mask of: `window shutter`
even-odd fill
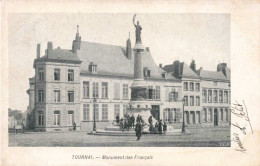
[[[165,101],[169,101],[169,95],[170,89],[171,88],[167,87],[165,89]]]

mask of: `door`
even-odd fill
[[[217,109],[214,109],[214,126],[218,126],[218,113]]]
[[[186,122],[188,125],[190,121],[189,120],[189,112],[188,111],[184,112],[186,113]]]
[[[159,121],[160,119],[160,109],[159,105],[152,105],[151,113],[154,118]]]

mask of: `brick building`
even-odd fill
[[[121,117],[134,107],[130,102],[131,96],[131,86],[133,82],[135,69],[134,53],[130,39],[127,39],[125,47],[82,41],[77,29],[76,36],[72,43],[72,49],[53,48],[52,42],[48,42],[46,51],[44,56],[40,56],[40,45],[37,46],[37,55],[34,63],[35,77],[30,79],[30,88],[28,92],[30,99],[30,110],[33,117],[33,123],[36,130],[52,131],[55,130],[71,130],[74,122],[77,124],[77,130],[91,130],[93,125],[94,109],[97,123],[97,128],[103,128],[113,122],[117,114]],[[146,47],[142,55],[142,61],[144,82],[147,87],[147,99],[144,108],[149,109],[154,118],[158,120],[161,119],[169,124],[177,127],[181,125],[183,112],[182,99],[185,98],[185,117],[188,124],[193,124],[197,126],[208,126],[212,124],[207,120],[205,124],[203,115],[208,114],[210,108],[217,107],[221,113],[221,108],[225,109],[230,106],[226,103],[217,103],[220,105],[208,105],[202,102],[202,93],[205,88],[211,88],[211,83],[217,81],[219,86],[215,89],[222,88],[229,93],[228,97],[230,97],[230,87],[225,85],[230,83],[230,79],[223,72],[229,70],[225,65],[225,69],[219,68],[218,72],[221,78],[211,79],[206,78],[202,70],[197,70],[178,61],[164,67],[156,65],[151,55],[149,47]],[[218,116],[222,119],[222,114],[218,112]],[[223,114],[223,126],[225,119]]]

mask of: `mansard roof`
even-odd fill
[[[198,73],[198,75],[202,78],[206,79],[219,80],[228,80],[225,76],[222,71],[212,71],[204,70],[200,70]]]
[[[132,58],[128,59],[126,55],[126,48],[121,46],[110,45],[104,44],[81,41],[81,45],[80,50],[78,50],[77,54],[79,58],[82,62],[81,67],[81,74],[90,74],[89,67],[90,63],[92,62],[97,65],[97,74],[103,75],[124,76],[134,78],[134,51],[132,51]],[[145,49],[142,55],[143,57],[142,61],[143,63],[143,67],[147,67],[151,72],[151,78],[156,79],[164,79],[161,73],[166,72],[156,65],[152,57],[150,52]],[[171,77],[167,77],[166,79],[175,79],[177,78]]]

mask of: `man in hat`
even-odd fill
[[[135,128],[137,139],[138,140],[140,140],[140,138],[142,134],[142,126],[140,122],[138,121],[137,120],[136,128]]]

